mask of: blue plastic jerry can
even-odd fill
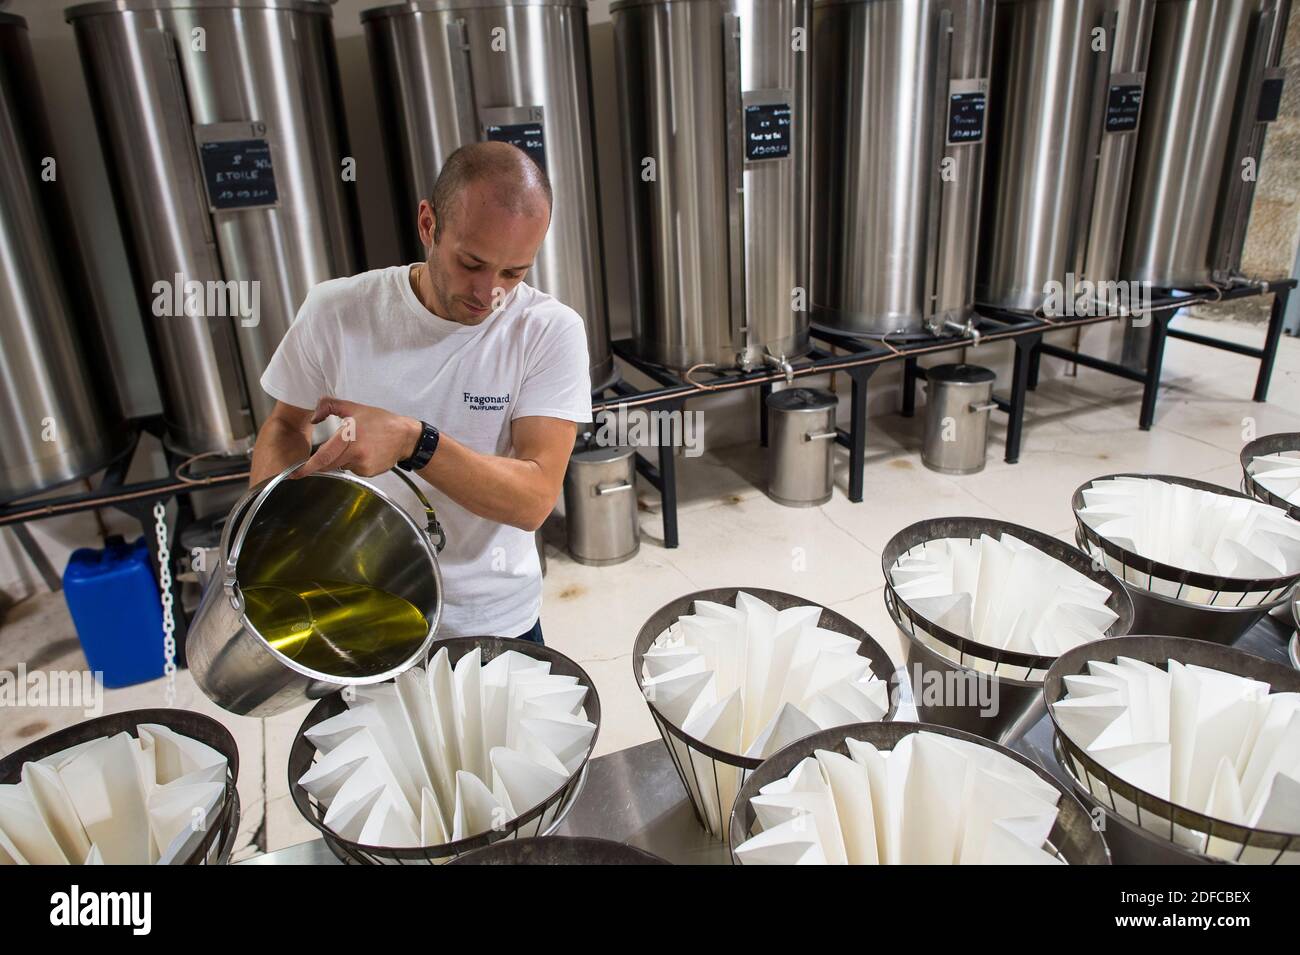
[[[109,688],[125,687],[163,676],[164,661],[162,617],[159,588],[153,573],[150,554],[143,537],[128,545],[121,536],[109,536],[104,549],[80,548],[73,552],[63,574],[64,596],[90,669],[102,673],[102,684]]]

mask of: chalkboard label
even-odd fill
[[[788,157],[791,151],[792,117],[791,107],[787,103],[749,104],[745,108],[745,161],[755,161]]]
[[[1284,78],[1280,77],[1264,78],[1261,90],[1257,119],[1258,123],[1270,123],[1279,119],[1282,96],[1284,89]]]
[[[980,142],[984,139],[987,98],[986,92],[960,92],[950,94],[950,100],[948,122],[948,143],[954,145]]]
[[[528,123],[500,124],[484,126],[487,141],[497,141],[509,143],[524,151],[544,172],[546,168],[544,130],[542,122],[532,122]]]
[[[1105,131],[1109,133],[1134,131],[1138,128],[1140,112],[1143,95],[1142,85],[1118,84],[1109,86],[1105,123]]]
[[[215,211],[255,208],[276,205],[278,198],[274,168],[269,143],[264,139],[241,139],[200,143],[199,149],[211,209]]]

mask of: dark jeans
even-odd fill
[[[540,617],[529,631],[519,636],[518,639],[531,641],[540,645],[545,645],[543,638]]]

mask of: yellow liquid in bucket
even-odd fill
[[[408,600],[367,585],[323,580],[309,581],[279,581],[249,586],[243,590],[246,616],[276,652],[306,667],[332,676],[359,677],[380,673],[404,663],[415,652],[428,634],[428,622],[422,612]]]

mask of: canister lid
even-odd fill
[[[775,411],[788,412],[811,412],[824,410],[837,406],[836,396],[824,390],[804,388],[788,388],[770,394],[766,400],[767,407]]]
[[[996,381],[996,374],[990,369],[980,366],[965,364],[947,364],[925,369],[925,379],[932,382],[940,382],[948,384],[969,385],[992,382]]]
[[[575,450],[571,456],[571,461],[587,464],[594,464],[611,462],[624,459],[636,453],[636,448],[628,446],[594,446],[587,449]]]

